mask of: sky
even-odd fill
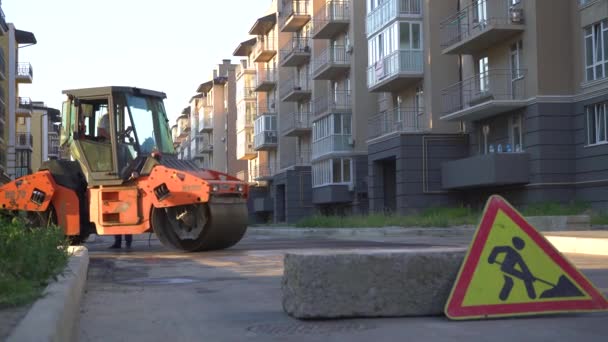
[[[164,92],[168,95],[165,104],[169,118],[172,123],[196,92],[198,85],[210,79],[213,68],[224,59],[239,60],[231,54],[239,43],[251,38],[247,33],[257,18],[263,16],[271,4],[271,0],[79,0],[1,0],[7,23],[13,23],[17,29],[33,32],[38,40],[36,45],[19,48],[19,62],[31,62],[34,74],[33,84],[20,85],[20,96],[31,97],[33,101],[44,101],[48,106],[60,109],[63,99],[62,90],[69,89],[112,85],[140,87]]]

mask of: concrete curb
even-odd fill
[[[50,284],[45,290],[42,298],[35,302],[27,314],[13,331],[7,340],[8,342],[35,341],[72,341],[77,339],[77,332],[80,313],[80,306],[86,282],[89,260],[88,250],[84,247],[70,247],[71,256],[63,275],[59,277],[57,281]]]
[[[281,227],[264,228],[260,227],[252,227],[248,228],[247,234],[257,235],[284,236],[297,236],[295,237],[308,236],[339,237],[366,237],[370,238],[379,237],[402,236],[433,236],[438,237],[461,236],[473,236],[475,229],[473,226],[461,226],[457,227],[437,228],[426,228],[414,227],[410,228],[398,227],[366,228],[303,228]]]

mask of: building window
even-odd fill
[[[608,37],[606,31],[608,31],[608,20],[604,20],[599,23],[589,26],[584,29],[586,64],[586,77],[587,81],[597,80],[605,77],[608,64]]]
[[[510,141],[512,148],[512,152],[523,152],[523,144],[522,121],[522,114],[518,114],[514,115],[510,118]],[[509,152],[508,150],[507,148],[507,152]]]
[[[317,187],[329,185],[349,185],[352,181],[352,159],[348,158],[334,158],[317,162],[312,165],[313,186]]]
[[[489,90],[489,79],[488,75],[489,67],[489,61],[488,57],[484,57],[479,59],[478,63],[479,79],[479,88],[480,92],[484,92]]]
[[[523,77],[522,65],[523,49],[522,41],[521,40],[511,46],[510,51],[510,58],[512,74],[512,80],[516,80]]]
[[[607,121],[606,119],[608,102],[599,104],[591,105],[586,107],[587,124],[588,140],[589,145],[604,143],[608,143],[607,134]]]

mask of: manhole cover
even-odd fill
[[[355,332],[375,329],[376,327],[372,325],[360,323],[316,322],[295,322],[297,323],[279,324],[261,324],[248,327],[247,331],[257,334],[272,335],[306,335],[319,334],[321,335],[333,333],[340,333]]]
[[[182,277],[169,277],[167,278],[139,278],[131,279],[116,281],[116,282],[129,285],[174,285],[187,284],[199,282],[198,279]]]

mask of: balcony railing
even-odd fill
[[[274,166],[266,164],[261,164],[254,167],[252,167],[251,171],[252,175],[252,179],[257,180],[261,180],[272,177],[274,174]]]
[[[5,99],[5,93],[4,88],[0,86],[0,101],[5,104],[6,104]]]
[[[525,81],[526,69],[491,69],[486,72],[475,75],[463,81],[450,86],[442,91],[442,102],[444,115],[448,115],[464,109],[492,101],[501,101],[524,100],[526,94],[525,87]]]
[[[5,15],[1,7],[0,10],[0,25],[5,33],[6,32],[8,31],[8,26],[5,19]],[[4,165],[6,163],[0,163],[0,164]]]
[[[314,20],[314,24],[312,30],[313,37],[325,39],[330,38],[340,30],[345,29],[350,18],[350,1],[328,1],[315,13]],[[335,28],[329,28],[333,24],[337,24]]]
[[[395,108],[388,111],[381,113],[370,118],[369,123],[370,132],[368,137],[371,139],[397,132],[417,132],[421,131],[421,118],[424,114],[424,109],[420,108]]]
[[[255,91],[255,87],[244,87],[242,95],[243,97],[243,99],[250,100],[255,100],[257,97],[257,95]]]
[[[423,51],[419,50],[397,50],[368,68],[368,88],[372,88],[381,83],[385,80],[395,76],[412,77],[419,78],[423,76],[424,66]]]
[[[340,113],[349,112],[352,110],[351,93],[350,91],[338,91],[329,95],[321,96],[315,99],[313,107],[315,116],[321,115],[327,113]]]
[[[30,148],[30,150],[33,146],[33,138],[32,134],[28,133],[19,133],[19,131],[16,135],[16,148]]]
[[[30,97],[18,97],[17,102],[18,100],[18,105],[19,109],[22,109],[28,111],[32,111],[33,109],[33,104]]]
[[[351,134],[333,134],[326,137],[317,140],[313,142],[312,147],[312,160],[316,159],[328,154],[335,153],[345,152],[349,152],[353,151],[354,142]]]
[[[3,78],[6,78],[6,61],[5,61],[3,49],[0,48],[0,73],[2,74]]]
[[[513,5],[511,0],[476,0],[470,5],[444,20],[440,25],[441,43],[442,48],[446,48],[472,38],[490,29],[496,25],[523,24],[523,13],[520,4]]]
[[[311,128],[311,116],[312,116],[310,112],[296,112],[286,115],[288,116],[287,123],[281,132],[285,135],[287,135],[297,131],[309,131]]]
[[[254,53],[254,62],[260,63],[261,62],[268,62],[276,55],[276,51],[275,40],[273,36],[264,36],[263,35],[264,39],[259,39],[253,49]]]
[[[283,32],[295,32],[306,24],[310,19],[310,10],[312,7],[312,1],[308,0],[284,0],[280,18],[280,27]]]
[[[316,79],[328,79],[325,77],[331,77],[335,76],[335,74],[341,72],[337,69],[335,72],[331,72],[327,69],[334,67],[336,67],[340,69],[344,69],[344,67],[350,67],[350,54],[347,50],[346,46],[340,45],[342,46],[336,46],[330,47],[321,52],[318,57],[314,58],[315,62],[313,68],[313,73]],[[321,74],[327,74],[324,78]],[[347,69],[343,70],[346,71]]]
[[[280,93],[280,97],[282,101],[297,101],[302,100],[306,98],[310,98],[311,94],[311,86],[312,82],[307,79],[301,80],[293,79],[289,79],[281,84]]]
[[[255,91],[267,91],[272,90],[276,86],[277,78],[277,74],[276,69],[272,68],[260,68],[256,76],[256,86]]]
[[[17,66],[17,76],[20,77],[26,77],[33,78],[33,69],[30,63],[18,63]]]
[[[200,132],[206,131],[213,130],[213,118],[208,116],[200,116],[198,125],[199,131]]]
[[[249,106],[250,110],[245,110],[245,112],[243,112],[239,111],[237,115],[237,123],[236,121],[237,132],[242,130],[246,128],[250,128],[253,127],[254,118],[257,116],[257,111],[255,107],[250,107]]]
[[[422,14],[422,0],[389,0],[384,2],[367,14],[366,26],[366,30],[368,37],[393,20],[399,17],[407,18],[418,17]]]
[[[307,150],[302,150],[298,151],[294,154],[289,154],[284,157],[282,155],[282,166],[309,166],[311,162],[312,155],[312,151],[309,149],[305,149]]]
[[[284,44],[281,50],[281,62],[283,66],[297,66],[306,63],[310,60],[311,50],[312,43],[310,37],[294,37]]]

